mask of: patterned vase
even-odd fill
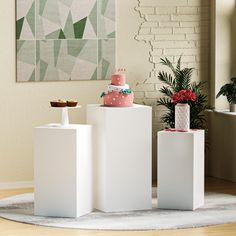
[[[188,104],[184,104],[178,103],[175,107],[175,129],[181,131],[188,131],[190,128],[190,106]]]

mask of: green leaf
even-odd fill
[[[171,97],[173,94],[172,90],[168,87],[163,86],[160,90],[160,92],[167,96]]]
[[[174,81],[172,76],[169,74],[169,75],[165,72],[159,72],[158,77],[159,80],[172,87],[176,86],[175,85],[175,81]]]
[[[179,71],[181,70],[181,64],[182,56],[180,56],[177,63],[176,70]]]
[[[236,104],[236,78],[231,78],[231,83],[227,84],[226,84],[223,86],[221,88],[216,97],[217,98],[219,98],[221,96],[226,96],[229,103],[232,104]]]
[[[104,91],[100,96],[101,98],[105,96],[106,94]]]

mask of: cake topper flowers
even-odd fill
[[[122,89],[120,92],[124,94],[132,94],[132,90],[130,89]]]

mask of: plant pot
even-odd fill
[[[175,129],[179,131],[189,131],[190,127],[190,106],[188,104],[184,104],[178,103],[175,107]]]
[[[236,112],[236,104],[230,104],[230,112]]]

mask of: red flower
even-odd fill
[[[182,90],[173,94],[172,97],[172,102],[176,104],[179,103],[187,103],[189,101],[195,102],[197,99],[197,95],[193,91],[188,89],[183,89],[185,90]]]

